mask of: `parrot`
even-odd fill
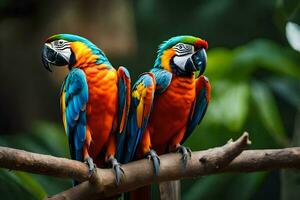
[[[86,163],[89,169],[87,174],[91,176],[97,167],[105,167],[110,165],[115,173],[116,184],[119,184],[124,173],[118,161],[123,149],[125,132],[130,105],[131,84],[130,75],[127,69],[121,66],[116,70],[109,61],[103,51],[86,38],[77,35],[69,34],[57,34],[50,37],[46,40],[42,50],[42,61],[45,68],[51,72],[51,66],[67,66],[69,71],[61,87],[60,102],[62,120],[68,140],[70,155],[72,159]],[[79,183],[74,181],[74,186]]]
[[[197,37],[186,35],[173,37],[163,43],[159,46],[156,60],[152,69],[148,72],[143,72],[133,86],[131,96],[131,105],[128,118],[126,140],[122,158],[122,162],[126,163],[138,159],[145,157],[153,161],[154,176],[158,176],[160,161],[158,155],[170,152],[178,152],[182,154],[181,158],[184,168],[191,156],[191,149],[182,145],[201,121],[205,115],[210,99],[211,87],[208,79],[203,74],[205,70],[207,62],[207,58],[206,51],[208,47],[208,43],[202,39]],[[130,192],[129,199],[148,199],[150,191],[148,186]],[[197,76],[195,72],[200,72]]]

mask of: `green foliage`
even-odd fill
[[[212,199],[216,199],[220,198],[220,192],[222,195],[222,199],[240,200],[241,199],[246,200],[252,198],[256,191],[261,185],[263,181],[267,174],[266,172],[256,172],[258,173],[244,174],[230,174],[214,175],[206,177],[201,178],[194,183],[183,196],[183,200]]]
[[[9,200],[42,199],[46,196],[55,194],[71,187],[71,181],[45,176],[14,171],[9,171],[1,168],[0,173],[0,183],[6,185],[6,187],[0,187],[1,198]],[[0,145],[15,148],[21,149],[43,154],[49,154],[54,156],[65,157],[67,156],[67,144],[66,137],[62,129],[55,125],[43,122],[37,122],[34,127],[31,133],[21,133],[17,135],[5,135],[0,137]]]

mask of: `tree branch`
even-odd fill
[[[223,146],[203,151],[192,152],[192,157],[188,162],[187,167],[183,169],[180,155],[176,153],[167,154],[161,156],[161,164],[159,173],[157,177],[153,177],[153,172],[152,163],[145,159],[133,162],[122,166],[125,173],[125,177],[117,188],[115,184],[115,177],[112,169],[98,169],[88,182],[88,170],[86,165],[80,162],[67,159],[33,153],[4,147],[0,147],[0,167],[58,177],[74,179],[85,182],[47,199],[61,199],[96,199],[109,197],[152,183],[193,177],[218,173],[229,172],[248,172],[266,170],[271,170],[285,168],[295,168],[300,169],[300,148],[290,148],[274,150],[251,150],[243,151],[250,142],[248,138],[248,134],[244,133],[236,142],[230,141]]]
[[[46,155],[39,154],[5,147],[0,147],[0,168],[6,168],[12,170],[16,170],[45,175],[63,178],[70,178],[82,181],[88,180],[88,170],[86,165],[81,162],[73,160]]]

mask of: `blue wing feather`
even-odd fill
[[[149,118],[154,97],[155,87],[155,81],[153,73],[145,73],[140,76],[138,80],[132,88],[131,103],[128,119],[126,134],[126,138],[124,151],[123,156],[121,162],[125,163],[132,161],[136,153],[138,146],[141,140],[147,124]]]
[[[125,137],[125,133],[127,122],[128,115],[130,107],[130,98],[131,86],[130,75],[128,71],[125,67],[119,67],[118,72],[118,132],[116,136],[116,155],[117,160],[120,160],[123,153],[124,147]]]
[[[161,93],[163,93],[169,85],[171,83],[172,77],[172,73],[162,69],[158,68],[155,68],[151,69],[151,71],[154,75],[156,82],[156,92]]]
[[[210,95],[210,85],[207,78],[203,76],[200,76],[197,80],[196,89],[197,93],[196,92],[196,97],[193,108],[192,109],[190,115],[190,120],[187,126],[187,128],[184,136],[181,142],[182,145],[190,135],[197,125],[200,123],[204,116],[206,112],[209,103]]]
[[[80,69],[75,68],[70,71],[64,82],[61,93],[61,110],[64,124],[69,143],[69,147],[71,158],[76,160],[83,161],[83,146],[85,141],[86,129],[86,114],[85,107],[88,100],[88,87],[86,79],[84,72]]]

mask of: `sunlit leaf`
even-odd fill
[[[292,22],[288,22],[286,25],[286,36],[288,40],[288,41],[292,48],[300,52],[300,26],[297,24]]]

